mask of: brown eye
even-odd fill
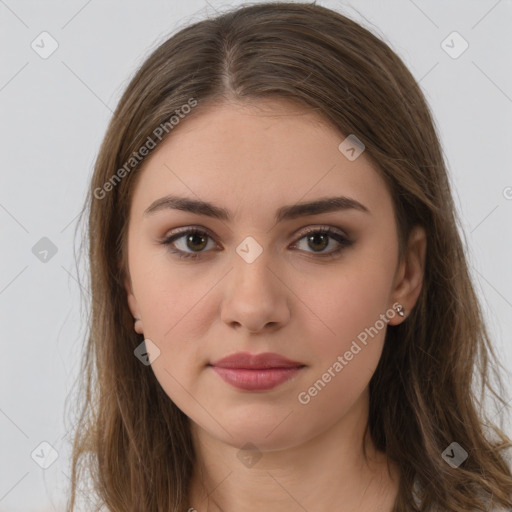
[[[309,246],[316,251],[321,251],[325,249],[329,244],[329,236],[323,233],[317,233],[312,235],[308,235],[307,238]]]
[[[174,234],[162,241],[161,243],[168,246],[168,250],[182,258],[198,258],[207,246],[210,235],[204,231],[193,229],[188,229],[176,234]]]
[[[200,251],[206,247],[207,243],[207,239],[208,235],[203,235],[198,232],[194,232],[187,235],[185,239],[186,241],[186,246],[194,251]]]
[[[293,245],[301,250],[315,254],[316,252],[321,257],[325,257],[337,255],[339,253],[346,247],[352,245],[352,242],[339,232],[329,227],[310,230],[304,233],[302,237]],[[330,251],[324,251],[329,246],[331,240],[334,240],[339,246]],[[306,239],[307,247],[308,248],[312,249],[312,251],[308,251],[304,248],[298,247],[301,239]]]

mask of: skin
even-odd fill
[[[238,510],[318,511],[335,509],[344,512],[360,510],[390,511],[398,489],[399,471],[392,463],[388,474],[385,455],[368,443],[369,461],[362,459],[362,434],[368,418],[369,383],[381,356],[386,329],[405,320],[396,314],[308,404],[298,403],[298,394],[309,389],[349,348],[359,333],[370,327],[398,301],[409,314],[421,291],[427,238],[423,229],[417,226],[409,238],[406,259],[398,261],[398,238],[391,195],[364,152],[352,162],[337,148],[345,137],[311,110],[281,99],[255,103],[224,103],[192,113],[150,154],[133,194],[129,220],[127,301],[136,322],[134,327],[161,350],[151,367],[165,392],[189,418],[198,459],[190,492],[190,506],[199,511]],[[254,353],[275,352],[306,365],[296,376],[268,392],[242,391],[223,381],[207,364],[239,350]],[[274,214],[279,207],[342,194],[363,203],[371,213],[354,210],[330,212],[274,223]],[[144,216],[144,211],[152,202],[170,193],[211,202],[229,210],[233,216],[230,222],[169,208]],[[183,260],[158,243],[177,228],[207,228],[214,237],[187,245],[187,236],[174,241],[174,247],[189,253],[202,252],[197,260]],[[320,256],[340,246],[332,237],[322,246],[309,244],[303,228],[318,228],[325,224],[343,232],[354,242],[331,259]],[[253,237],[264,251],[250,264],[235,251],[247,236]],[[251,466],[240,457],[245,443],[252,443],[258,461]]]

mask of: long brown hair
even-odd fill
[[[87,339],[80,376],[79,413],[73,448],[69,511],[75,509],[81,479],[87,475],[94,496],[112,512],[180,512],[189,509],[188,490],[195,458],[188,419],[166,395],[151,370],[133,355],[144,336],[135,334],[123,284],[127,270],[126,237],[132,191],[145,160],[138,151],[154,136],[156,127],[166,126],[162,139],[172,135],[171,117],[185,105],[197,102],[189,116],[199,115],[202,106],[230,100],[251,101],[273,97],[295,101],[318,112],[343,134],[354,134],[364,143],[366,153],[392,193],[402,256],[411,227],[421,224],[427,232],[426,266],[421,296],[406,321],[388,330],[381,359],[370,383],[370,413],[366,434],[402,470],[395,512],[439,510],[448,511],[484,510],[488,504],[512,507],[512,473],[501,450],[512,447],[511,441],[484,411],[484,398],[491,393],[505,412],[506,408],[498,361],[489,338],[469,272],[442,152],[431,113],[417,82],[397,55],[379,38],[344,15],[312,3],[265,3],[241,7],[185,27],[159,46],[139,68],[120,100],[100,148],[82,216],[87,211],[91,297]],[[447,464],[442,455],[452,442],[458,443],[469,455],[457,468]],[[493,387],[491,371],[496,379],[498,393]]]

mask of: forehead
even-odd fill
[[[131,210],[139,218],[152,202],[168,194],[204,200],[228,209],[238,216],[252,215],[264,205],[272,215],[281,206],[328,197],[343,195],[357,200],[379,215],[389,214],[392,210],[392,202],[384,181],[364,153],[352,161],[338,148],[347,137],[313,110],[287,101],[269,100],[251,104],[226,103],[197,110],[174,128],[170,136],[154,149],[144,164],[134,192]]]

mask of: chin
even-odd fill
[[[293,420],[293,412],[281,406],[277,409],[280,414],[266,413],[258,407],[254,406],[243,411],[235,411],[231,414],[226,412],[219,418],[219,422],[225,430],[215,422],[210,421],[198,426],[207,431],[211,436],[231,446],[241,449],[249,443],[253,445],[262,452],[284,450],[299,445],[313,435],[308,427],[303,421],[299,424]]]
[[[261,452],[269,452],[285,450],[289,449],[301,444],[302,439],[295,439],[295,436],[291,436],[289,431],[284,430],[278,434],[273,432],[269,435],[267,431],[258,430],[254,428],[245,427],[247,428],[232,433],[233,437],[223,435],[222,441],[238,449],[253,450]]]

